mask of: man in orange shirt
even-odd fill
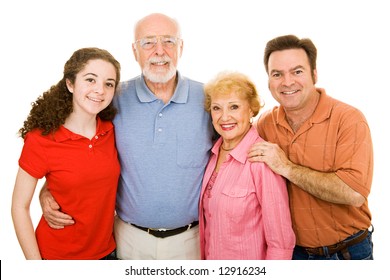
[[[327,95],[324,89],[314,87],[317,80],[316,60],[317,49],[310,39],[300,39],[293,35],[288,35],[275,38],[267,43],[264,56],[264,63],[269,79],[269,88],[274,98],[280,105],[265,113],[260,117],[257,126],[260,136],[267,141],[256,144],[249,152],[250,160],[264,162],[276,173],[288,178],[288,188],[293,227],[296,237],[296,245],[292,259],[373,259],[373,249],[371,223],[371,215],[367,200],[371,187],[373,172],[373,150],[370,132],[366,119],[360,111],[349,105],[334,99]]]

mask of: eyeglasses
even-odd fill
[[[146,50],[150,50],[154,48],[159,40],[160,42],[164,48],[172,49],[172,48],[176,46],[181,39],[179,38],[167,35],[162,35],[164,36],[154,36],[142,38],[138,40],[135,41],[135,43],[139,43],[142,48]]]

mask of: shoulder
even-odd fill
[[[179,76],[180,83],[183,83],[188,85],[190,90],[197,90],[203,92],[203,88],[204,84],[203,83],[189,78],[185,76],[182,76],[179,72]]]
[[[41,139],[49,137],[47,135],[42,135],[43,130],[41,129],[35,128],[37,129],[34,129],[28,132],[25,137],[25,141],[27,139]]]
[[[259,117],[257,123],[258,128],[259,128],[266,125],[273,125],[275,124],[278,117],[280,108],[279,106],[276,106],[271,109],[269,109],[259,115]]]
[[[345,122],[351,123],[362,122],[367,122],[365,117],[363,113],[357,108],[349,104],[334,98],[328,96],[329,99],[332,105],[332,109],[331,116],[339,118]]]
[[[272,118],[272,116],[276,116],[277,115],[279,111],[279,107],[277,106],[274,107],[265,111],[260,114],[259,119],[265,119]]]
[[[51,142],[55,141],[55,136],[56,132],[52,132],[46,135],[44,135],[42,134],[43,130],[41,129],[35,129],[27,133],[24,139],[24,145],[27,146],[44,146],[49,142],[47,141]]]
[[[137,76],[133,78],[125,81],[123,81],[119,83],[117,91],[119,95],[123,92],[125,92],[131,88],[135,86],[135,84],[136,80],[140,79],[140,76]]]
[[[138,76],[128,80],[120,82],[117,89],[113,99],[114,106],[119,107],[120,103],[120,100],[129,99],[136,95],[134,94],[130,94],[136,92],[136,80],[141,78]]]
[[[187,78],[188,81],[190,85],[192,85],[194,87],[198,87],[203,89],[204,84],[201,82]]]

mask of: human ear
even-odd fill
[[[73,84],[69,79],[66,79],[66,85],[69,92],[73,93],[74,89]]]

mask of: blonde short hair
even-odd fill
[[[246,99],[247,99],[250,105],[250,109],[253,111],[254,117],[258,114],[260,110],[263,106],[260,102],[260,98],[257,91],[255,84],[245,75],[241,73],[237,72],[229,72],[225,71],[220,73],[213,79],[204,85],[205,100],[204,105],[206,111],[210,113],[211,107],[211,98],[217,94],[229,94],[232,92],[238,93]]]

